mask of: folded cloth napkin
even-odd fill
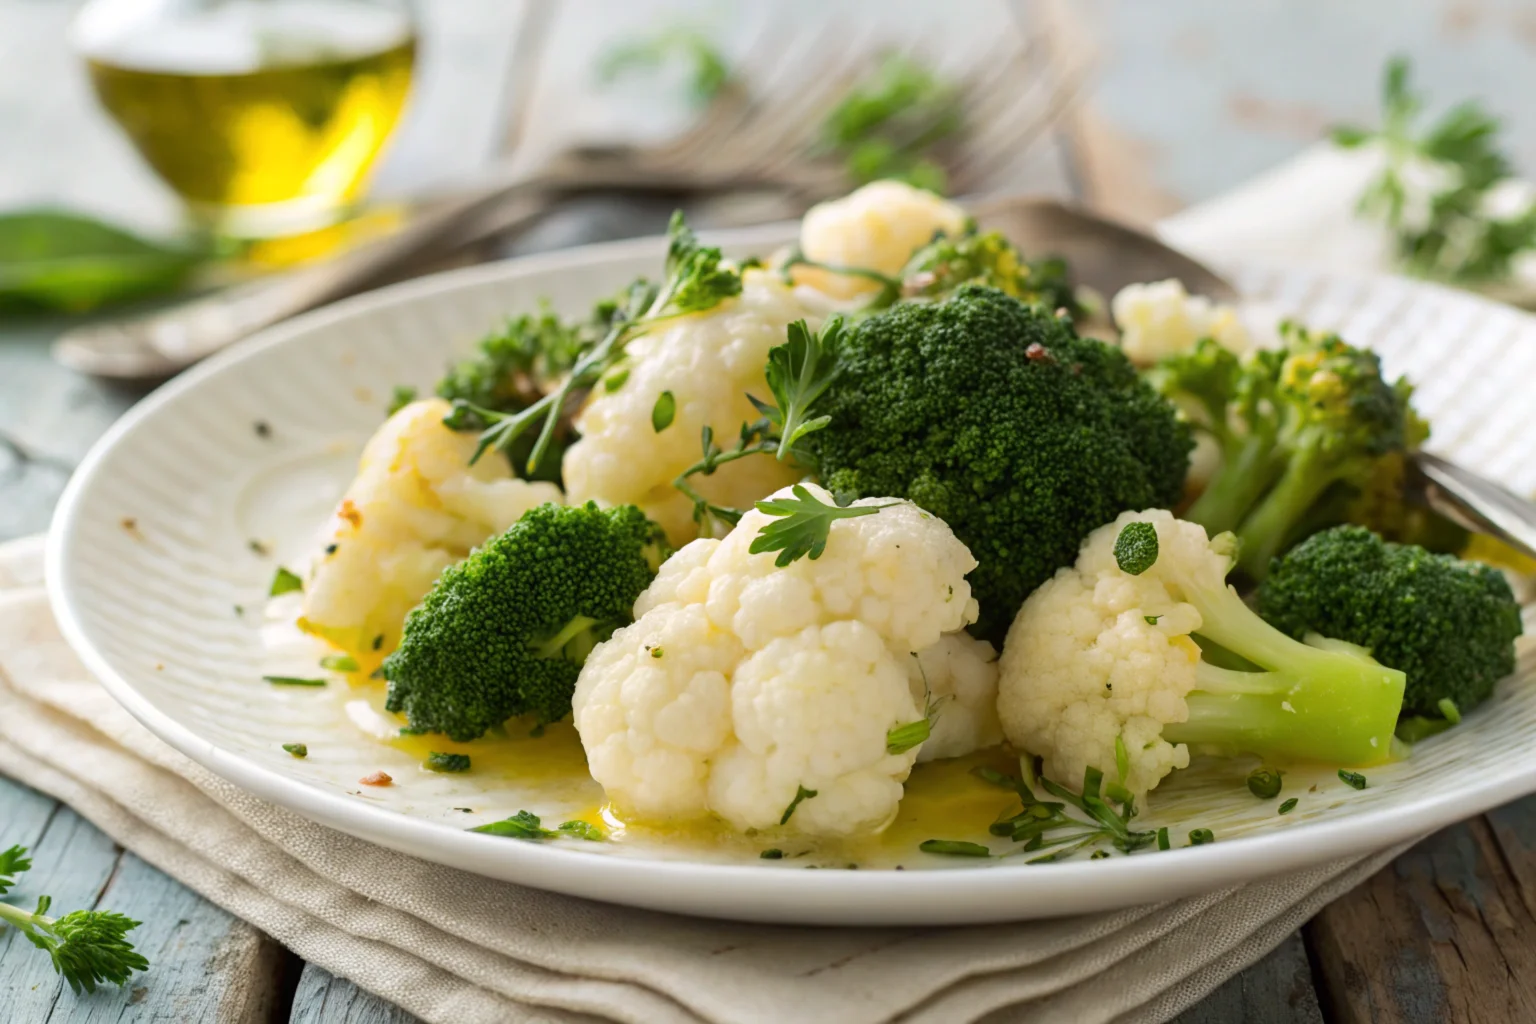
[[[1370,876],[1401,848],[1185,900],[1078,918],[967,928],[814,929],[704,921],[595,903],[482,878],[381,849],[254,798],[175,752],[137,723],[88,675],[57,631],[43,588],[41,537],[0,545],[0,771],[67,803],[125,847],[214,902],[262,929],[303,957],[433,1022],[614,1020],[628,1022],[954,1022],[989,1018],[1029,1022],[1163,1022],[1272,949],[1318,909]],[[1115,985],[1103,984],[1101,974],[1114,967]]]

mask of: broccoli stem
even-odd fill
[[[1261,581],[1267,574],[1271,561],[1280,554],[1298,522],[1333,483],[1344,475],[1338,466],[1333,465],[1314,448],[1306,448],[1295,455],[1284,473],[1238,529],[1241,544],[1238,566],[1253,581]]]
[[[1189,508],[1186,518],[1199,523],[1212,535],[1237,529],[1245,517],[1279,475],[1283,464],[1276,456],[1272,437],[1254,434],[1240,439],[1233,439],[1233,443],[1223,448],[1223,464],[1205,490]]]
[[[576,615],[555,635],[537,644],[536,652],[540,658],[552,659],[564,656],[569,660],[582,663],[595,645],[590,639],[598,620],[584,615]]]
[[[1196,688],[1186,696],[1189,719],[1164,728],[1165,740],[1255,754],[1268,759],[1351,765],[1371,764],[1388,758],[1405,687],[1404,674],[1377,664],[1361,647],[1318,638],[1303,644],[1266,623],[1246,605],[1231,587],[1223,585],[1218,591],[1208,587],[1185,588],[1185,597],[1203,616],[1199,635],[1261,667],[1265,671],[1247,672],[1216,666],[1202,660],[1196,670]]]

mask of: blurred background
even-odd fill
[[[0,539],[42,529],[67,473],[102,430],[172,366],[114,368],[58,341],[76,329],[182,303],[188,296],[334,262],[436,211],[451,210],[427,244],[305,302],[468,261],[659,230],[679,203],[704,227],[797,216],[810,203],[874,177],[897,175],[953,195],[1030,191],[1073,200],[1144,226],[1286,167],[1331,160],[1330,128],[1356,124],[1427,194],[1477,206],[1536,162],[1536,60],[1536,4],[1514,0],[1002,0],[783,0],[770,4],[704,0],[0,0]],[[1536,207],[1521,199],[1494,273],[1477,270],[1484,285],[1536,248]],[[1314,225],[1349,220],[1365,179],[1327,164],[1333,199],[1311,211]],[[1428,118],[1472,97],[1482,105],[1446,132],[1406,127],[1421,104]],[[1307,221],[1292,206],[1322,188],[1310,173],[1289,175],[1283,220]],[[1410,59],[1413,79],[1383,104],[1383,69],[1395,54]],[[1386,216],[1401,237],[1422,206],[1387,191]],[[1203,255],[1192,213],[1169,237]],[[1395,267],[1450,279],[1468,275],[1466,259],[1447,267]],[[276,301],[268,291],[245,305],[257,327]],[[1307,235],[1293,231],[1282,257],[1307,258]],[[1355,259],[1348,245],[1332,247],[1334,262]]]

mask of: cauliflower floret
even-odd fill
[[[754,509],[725,539],[697,539],[664,563],[653,585],[635,602],[636,621],[591,652],[578,681],[572,708],[593,776],[622,811],[640,820],[680,820],[714,813],[739,829],[776,827],[801,788],[816,794],[799,802],[786,827],[806,834],[839,835],[878,830],[892,819],[918,748],[891,755],[886,748],[889,730],[923,718],[922,689],[911,684],[907,662],[976,618],[977,607],[965,578],[976,562],[943,522],[909,503],[865,500],[858,505],[886,505],[876,514],[833,521],[822,557],[775,566],[775,552],[752,554],[748,547],[772,517]],[[986,689],[985,668],[962,661],[982,654],[964,647],[943,651],[925,663],[962,705],[973,691]],[[815,485],[804,487],[828,505],[831,496]]]
[[[1296,641],[1262,620],[1225,581],[1236,546],[1230,533],[1209,540],[1201,525],[1176,519],[1168,511],[1127,512],[1087,536],[1074,566],[1065,567],[1026,600],[1008,633],[1000,663],[998,709],[1006,737],[1017,747],[1045,757],[1047,775],[1076,787],[1090,766],[1135,794],[1144,794],[1172,770],[1188,766],[1190,743],[1221,753],[1251,753],[1267,759],[1353,765],[1376,763],[1388,756],[1402,699],[1404,675],[1375,663],[1363,649],[1331,640]],[[1256,671],[1229,670],[1203,661],[1195,633],[1258,667]],[[1121,532],[1133,526],[1126,545],[1121,549]]]
[[[1002,742],[1003,734],[997,710],[998,684],[998,654],[991,644],[962,631],[943,635],[936,644],[910,656],[906,663],[910,688],[919,705],[930,709],[931,733],[920,749],[918,762],[961,756]]]
[[[802,219],[800,246],[806,259],[837,266],[867,268],[892,276],[902,270],[914,251],[930,242],[938,231],[956,236],[964,230],[968,217],[962,209],[934,194],[899,181],[883,180],[870,183],[840,199],[821,203],[811,208]],[[865,278],[833,273],[813,267],[798,267],[793,270],[794,280],[839,299],[850,299],[879,290],[880,284]]]
[[[1177,278],[1159,282],[1127,285],[1114,296],[1111,306],[1114,320],[1121,333],[1120,346],[1129,358],[1139,365],[1150,365],[1167,356],[1191,351],[1200,338],[1210,337],[1232,352],[1243,354],[1255,346],[1235,307],[1213,303],[1205,296],[1191,296]]]
[[[487,458],[468,465],[476,443],[475,434],[453,432],[441,423],[450,405],[439,398],[410,403],[390,417],[366,444],[356,476],[336,509],[306,583],[300,626],[369,664],[397,644],[406,613],[423,598],[442,569],[467,555],[470,549],[512,525],[528,510],[543,503],[563,501],[557,485],[513,478],[505,458]]]
[[[572,503],[594,500],[606,505],[634,503],[664,527],[673,546],[681,546],[697,534],[690,501],[671,485],[676,476],[700,458],[700,429],[708,424],[723,445],[735,438],[741,425],[761,417],[746,395],[768,398],[765,370],[768,350],[785,343],[787,324],[800,318],[816,319],[774,273],[752,268],[743,273],[743,293],[707,312],[681,318],[627,344],[624,383],[611,393],[599,385],[575,422],[581,438],[564,453],[563,476]],[[711,501],[730,507],[745,507],[802,475],[790,466],[771,458],[747,458],[721,466],[714,474],[693,477],[694,486]],[[652,412],[660,395],[668,390],[675,397],[675,414],[671,425],[658,433],[652,426]]]

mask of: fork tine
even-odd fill
[[[1025,107],[1022,103],[1014,110],[1011,117],[1000,121],[997,130],[980,140],[964,162],[970,192],[984,185],[992,175],[1003,169],[1008,160],[1049,130],[1079,96],[1089,77],[1088,69],[1071,70],[1065,78],[1049,89],[1042,102],[1034,106],[1033,113],[1024,113]]]

